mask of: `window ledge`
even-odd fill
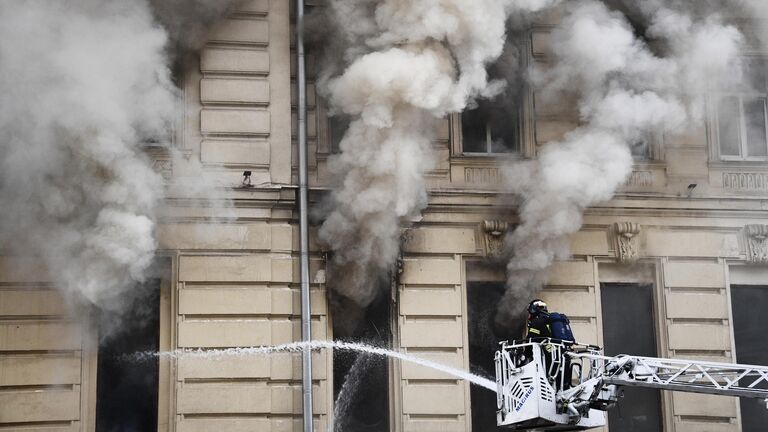
[[[498,161],[511,162],[529,159],[518,153],[463,153],[461,154],[455,154],[450,157],[454,160],[457,160],[469,162],[474,161],[486,163],[490,161]]]
[[[759,161],[755,160],[753,161],[735,160],[731,161],[725,160],[718,160],[716,161],[710,161],[708,165],[710,168],[719,169],[740,169],[751,170],[768,171],[768,160]]]
[[[662,160],[648,159],[634,159],[633,164],[633,168],[637,169],[640,168],[646,168],[650,169],[657,168],[664,168],[667,166],[666,162]]]

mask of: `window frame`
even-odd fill
[[[664,137],[662,132],[651,132],[645,137],[646,145],[646,155],[638,155],[632,154],[633,161],[634,165],[646,165],[663,162],[664,160],[662,148]]]
[[[746,138],[746,119],[744,115],[744,99],[749,97],[756,98],[762,98],[764,102],[764,113],[766,125],[766,146],[768,146],[768,81],[764,91],[751,89],[739,91],[724,91],[711,94],[707,97],[708,115],[708,123],[707,127],[710,153],[710,163],[721,163],[730,165],[741,164],[748,166],[754,164],[768,161],[768,156],[744,156],[748,151],[748,142]],[[737,97],[739,101],[739,156],[723,155],[721,150],[720,131],[720,100],[726,97]],[[768,66],[768,55],[762,52],[753,52],[742,55],[741,60],[745,63],[752,61],[759,61]]]
[[[527,114],[533,112],[533,94],[527,87],[523,92],[518,110],[517,123],[517,143],[515,151],[503,152],[491,152],[492,141],[490,138],[490,128],[488,122],[486,122],[486,146],[487,152],[465,152],[463,149],[463,140],[462,113],[456,113],[450,114],[451,134],[450,133],[451,147],[451,155],[455,158],[466,158],[491,159],[496,158],[517,159],[532,158],[535,154],[534,120]]]
[[[663,358],[674,358],[674,353],[670,349],[668,332],[670,325],[666,309],[666,299],[669,291],[664,282],[664,269],[668,262],[667,258],[641,258],[633,264],[621,263],[616,258],[608,257],[594,257],[595,267],[595,299],[597,305],[595,325],[597,329],[598,345],[604,348],[605,344],[603,330],[602,297],[603,285],[612,283],[625,284],[651,284],[651,289],[653,306],[651,311],[654,328],[654,336],[656,340],[656,348],[657,356]],[[671,392],[661,391],[661,416],[663,430],[673,430],[674,424],[674,410]],[[606,414],[606,427],[608,424],[608,418]],[[633,267],[634,271],[627,271]]]
[[[450,153],[452,158],[475,160],[485,165],[482,161],[486,161],[494,159],[529,159],[535,157],[536,151],[534,92],[531,85],[525,84],[519,95],[517,111],[517,145],[515,151],[499,153],[488,152],[484,153],[463,151],[462,113],[449,113],[450,127]],[[534,58],[532,33],[536,30],[532,27],[516,42],[520,48],[520,68],[527,71],[535,62]],[[491,145],[491,140],[487,139],[486,149]]]
[[[745,99],[759,99],[763,101],[763,113],[766,138],[764,144],[768,153],[768,91],[764,93],[758,92],[746,92],[724,93],[718,95],[715,103],[716,111],[714,126],[715,128],[717,144],[716,149],[718,160],[730,162],[732,161],[741,162],[759,162],[768,161],[768,154],[764,156],[748,156],[749,144],[747,134],[746,118],[745,113]],[[733,97],[738,99],[739,113],[739,123],[738,127],[739,133],[739,155],[724,155],[722,152],[722,143],[720,139],[720,99]]]
[[[519,155],[522,150],[522,145],[521,122],[520,117],[522,114],[522,110],[518,108],[518,115],[516,119],[517,124],[515,132],[516,140],[514,148],[503,152],[493,152],[493,135],[490,121],[488,120],[484,121],[485,129],[485,152],[468,151],[464,151],[464,138],[463,117],[466,110],[459,114],[458,118],[459,124],[459,132],[460,136],[459,143],[460,154],[464,156],[491,157],[496,157],[508,155]]]

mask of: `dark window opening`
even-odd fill
[[[768,338],[765,333],[765,322],[763,316],[764,311],[768,308],[768,286],[731,286],[731,296],[736,355],[739,364],[768,365]],[[762,400],[749,398],[739,398],[741,412],[742,432],[756,432],[765,430],[765,426],[768,422],[768,413]],[[763,382],[756,386],[764,389],[768,388],[767,383]]]
[[[471,372],[495,381],[495,370],[494,355],[498,348],[499,341],[516,339],[516,336],[502,334],[501,330],[497,329],[494,323],[498,305],[505,290],[505,283],[500,281],[486,282],[473,282],[467,281],[467,316],[470,368]],[[472,431],[481,432],[497,430],[507,430],[496,427],[496,411],[497,403],[495,393],[473,385],[470,389]]]
[[[630,148],[631,154],[636,161],[648,160],[652,158],[651,151],[651,143],[649,139],[645,138],[640,138],[630,143]]]
[[[370,354],[349,351],[333,350],[334,426],[336,431],[388,432],[390,416],[389,407],[389,362],[387,358]],[[334,340],[354,341],[387,348],[391,347],[391,301],[387,290],[382,289],[378,298],[367,307],[362,308],[343,298],[333,297],[331,300],[332,308]]]
[[[632,283],[602,283],[601,290],[604,349],[606,355],[611,356],[622,354],[657,357],[657,349],[653,310],[653,285]],[[655,389],[624,387],[624,397],[619,400],[619,405],[608,412],[609,427],[610,431],[631,432],[657,432],[663,430],[660,391]]]
[[[501,107],[495,107],[490,103],[481,103],[478,107],[464,111],[461,115],[462,129],[462,153],[479,154],[514,153],[520,152],[519,121],[519,115],[517,107],[510,109],[505,109]]]
[[[99,314],[100,329],[98,354],[97,385],[96,432],[128,432],[157,430],[158,418],[159,360],[156,358],[138,361],[127,358],[134,353],[148,351],[155,352],[159,351],[160,337],[160,279],[153,279],[129,292],[125,302],[132,302],[127,312],[119,314],[103,311]]]
[[[338,115],[330,116],[328,121],[329,135],[329,145],[330,153],[335,154],[341,153],[340,144],[350,125],[350,117],[339,113]]]

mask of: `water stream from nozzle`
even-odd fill
[[[305,348],[313,349],[333,349],[345,351],[354,351],[393,358],[437,370],[449,375],[469,382],[494,392],[497,388],[495,382],[481,376],[473,374],[467,371],[442,364],[413,355],[361,343],[338,341],[317,340],[306,342],[297,342],[279,345],[239,348],[217,349],[183,349],[161,352],[140,352],[125,357],[126,360],[140,361],[158,357],[163,358],[180,358],[185,357],[215,359],[222,359],[228,357],[240,357],[256,355],[266,355],[283,352],[299,354]]]

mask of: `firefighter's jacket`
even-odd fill
[[[534,317],[530,315],[527,321],[527,329],[526,338],[548,338],[552,337],[552,332],[551,328],[552,320],[549,314],[545,312],[541,312]]]

